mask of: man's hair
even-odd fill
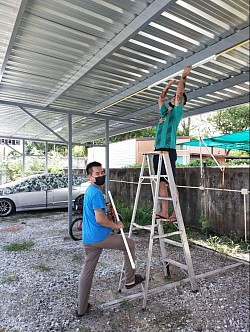
[[[187,101],[187,97],[185,93],[183,93],[184,101],[184,105],[185,105]]]
[[[90,163],[88,165],[87,163],[86,170],[87,175],[91,175],[93,171],[92,168],[94,167],[98,167],[102,166],[102,164],[98,162],[95,161]]]

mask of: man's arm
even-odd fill
[[[159,109],[163,104],[164,104],[165,100],[168,90],[169,89],[171,85],[175,84],[179,81],[175,80],[170,81],[167,85],[166,85],[161,94],[158,100]]]
[[[124,227],[123,223],[120,221],[116,223],[115,223],[107,218],[107,217],[104,213],[103,209],[95,209],[94,212],[95,212],[95,216],[97,223],[103,226],[113,229],[119,229]]]
[[[186,79],[190,72],[192,68],[192,66],[188,66],[184,68],[181,78],[179,81],[177,88],[175,102],[175,106],[178,106],[182,100],[184,91],[185,89]]]

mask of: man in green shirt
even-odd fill
[[[187,99],[185,92],[184,94],[186,79],[192,69],[191,65],[184,68],[180,81],[174,80],[170,81],[163,90],[158,100],[159,109],[160,113],[160,118],[157,125],[156,130],[155,142],[154,146],[156,151],[168,151],[173,173],[174,180],[176,176],[176,166],[175,164],[177,159],[176,148],[177,129],[183,115],[183,107],[186,103]],[[157,217],[172,222],[176,220],[175,211],[169,218],[168,209],[168,200],[162,200],[162,208]],[[175,96],[171,100],[167,108],[165,101],[168,90],[173,84],[178,84]],[[168,197],[168,190],[166,185],[167,181],[165,178],[160,178],[160,184],[159,193],[160,197]],[[157,173],[159,156],[155,154],[154,159],[154,167],[155,173]],[[166,175],[165,166],[163,162],[161,169],[161,175]]]

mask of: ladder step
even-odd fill
[[[151,231],[152,225],[140,225],[136,223],[133,223],[133,225],[135,228],[136,229],[143,229]],[[156,227],[159,225],[155,224],[154,227]]]
[[[175,232],[167,233],[160,235],[158,235],[154,236],[154,239],[161,239],[175,235],[179,235],[183,232],[181,231],[177,231]]]
[[[189,270],[188,269],[187,265],[184,264],[176,261],[169,258],[166,258],[162,260],[166,261],[165,262],[176,266],[185,270]]]
[[[158,177],[158,175],[150,174],[152,175],[144,175],[139,178],[143,179],[157,179]],[[165,178],[168,176],[164,175],[160,175],[159,178]]]
[[[158,199],[161,200],[167,200],[171,201],[174,200],[170,197],[162,197],[158,196]],[[164,218],[163,217],[163,219],[164,219]]]
[[[183,244],[180,242],[169,239],[162,239],[163,242],[173,245],[179,247],[183,248]]]

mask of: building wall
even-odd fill
[[[197,188],[201,185],[200,167],[187,167],[185,168],[177,168],[177,186],[197,187],[195,188],[185,188],[179,187],[180,203],[184,221],[187,226],[199,227],[199,221],[201,216],[214,222],[214,229],[225,234],[231,234],[233,231],[244,239],[244,195],[240,192],[227,190],[234,190],[249,189],[249,171],[248,167],[230,167],[225,169],[224,178],[224,183],[222,172],[217,167],[206,167],[204,170],[204,184],[205,188],[211,188],[211,190],[203,190]],[[114,198],[122,201],[129,206],[133,208],[139,176],[140,169],[129,168],[125,169],[114,169],[110,171],[110,189]],[[152,206],[152,196],[150,184],[142,184],[140,197],[139,206],[147,205]],[[249,226],[249,193],[246,197],[247,209],[247,225],[248,240],[250,235]],[[224,189],[225,190],[212,190],[213,189]]]
[[[109,167],[111,168],[115,168],[124,167],[130,165],[134,165],[136,162],[136,139],[130,139],[132,140],[120,141],[122,142],[111,143],[109,146]],[[103,147],[90,147],[92,148],[88,148],[88,163],[94,161],[98,161],[105,165],[105,148]]]

